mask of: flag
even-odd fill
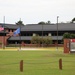
[[[0,31],[3,31],[5,29],[2,27],[0,27]]]
[[[20,33],[20,28],[18,28],[18,29],[14,31],[14,36],[15,36]]]

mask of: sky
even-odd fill
[[[42,21],[46,22],[49,21],[52,23],[56,23],[57,21],[57,16],[59,16],[58,21],[59,22],[68,22],[72,20],[75,16],[75,0],[0,0],[0,23],[4,23],[4,15],[5,17],[5,23],[15,24],[17,22],[21,19],[22,20],[24,24],[36,24]]]

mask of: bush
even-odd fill
[[[19,44],[10,44],[5,47],[19,47],[21,45]]]

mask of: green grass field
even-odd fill
[[[53,50],[54,51],[50,50],[52,51],[48,50],[50,51],[47,50],[27,51],[28,50],[24,51],[14,51],[10,50],[6,51],[8,50],[4,50],[2,51],[1,49],[0,54],[0,75],[75,75],[75,54],[64,54],[62,50],[57,50],[59,51]],[[23,72],[20,72],[19,66],[20,64],[20,60],[23,60],[24,64],[24,68]],[[63,68],[62,70],[59,70],[59,59],[62,58]]]

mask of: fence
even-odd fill
[[[75,61],[63,61],[62,59],[59,59],[59,61],[53,61],[53,62],[25,62],[22,60],[19,63],[8,63],[8,64],[0,64],[0,68],[1,68],[1,66],[7,66],[8,67],[9,65],[12,66],[12,65],[19,65],[18,70],[20,70],[22,73],[24,69],[26,70],[26,69],[30,69],[28,67],[33,68],[34,67],[35,68],[36,67],[36,69],[41,68],[40,70],[42,69],[42,70],[46,70],[46,69],[55,69],[55,68],[58,68],[60,70],[64,69],[65,67],[71,68],[71,69],[73,68],[73,69],[75,69],[74,67],[75,67]],[[9,70],[10,70],[10,67],[9,67]],[[70,63],[72,63],[70,64]],[[53,66],[54,65],[54,66]],[[36,66],[37,66],[37,67]],[[11,67],[12,68],[12,67]],[[42,68],[41,67],[42,67]]]
[[[40,44],[26,44],[22,45],[21,43],[21,48],[22,47],[42,47],[42,44],[38,45]],[[19,47],[20,45],[20,44],[10,44],[5,47]],[[52,47],[56,47],[57,45],[53,44],[49,44],[51,45],[46,46],[48,45],[43,45],[43,47]],[[58,46],[59,47],[63,47],[63,44],[58,44]]]

